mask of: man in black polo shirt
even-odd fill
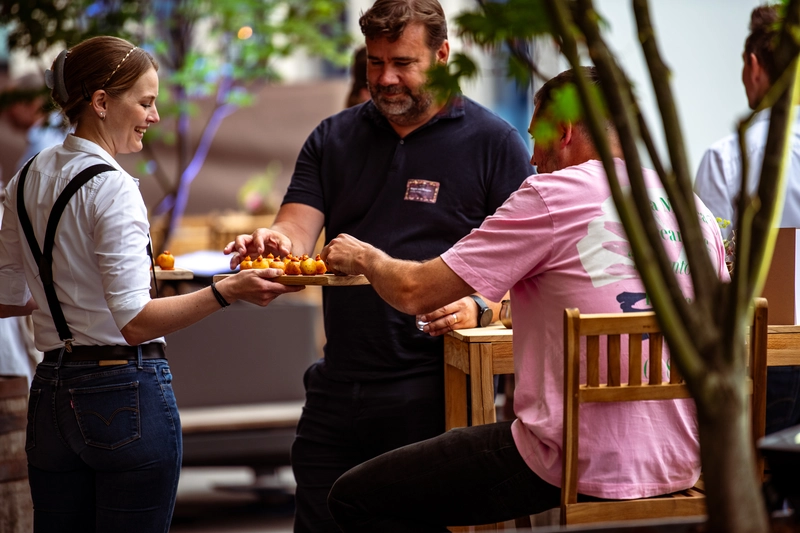
[[[437,0],[379,0],[359,19],[368,52],[367,73],[372,100],[348,109],[323,121],[310,135],[300,153],[287,195],[271,229],[262,228],[229,244],[225,253],[238,252],[232,261],[234,267],[244,255],[270,252],[281,255],[311,253],[323,225],[327,236],[348,233],[397,257],[420,261],[438,256],[490,216],[533,171],[529,152],[515,128],[461,94],[441,104],[424,88],[427,70],[436,62],[446,64],[449,54],[446,20]],[[348,469],[386,451],[440,434],[444,431],[443,334],[450,330],[479,325],[479,313],[488,305],[499,315],[499,304],[468,297],[427,314],[425,333],[416,328],[415,317],[399,313],[383,301],[370,286],[322,288],[326,338],[325,357],[310,367],[305,376],[306,402],[292,450],[292,464],[297,483],[295,532],[339,531],[327,510],[326,499],[331,485]]]

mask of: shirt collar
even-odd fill
[[[85,152],[100,157],[109,164],[119,170],[124,172],[124,171],[117,161],[101,147],[92,141],[79,137],[73,134],[69,134],[65,139],[63,144],[65,148],[75,151]]]

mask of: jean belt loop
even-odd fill
[[[142,345],[138,345],[137,348],[137,366],[139,370],[142,370],[143,368]]]
[[[66,346],[62,346],[61,350],[60,348],[58,359],[56,363],[55,369],[58,370],[60,369],[62,363],[63,355],[66,349]]]

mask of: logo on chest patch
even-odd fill
[[[436,203],[440,186],[440,183],[431,181],[412,179],[407,182],[406,194],[404,198],[405,200],[429,203]]]

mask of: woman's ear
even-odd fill
[[[91,99],[91,105],[94,111],[100,116],[104,116],[107,111],[108,97],[107,93],[102,89],[94,92]]]

